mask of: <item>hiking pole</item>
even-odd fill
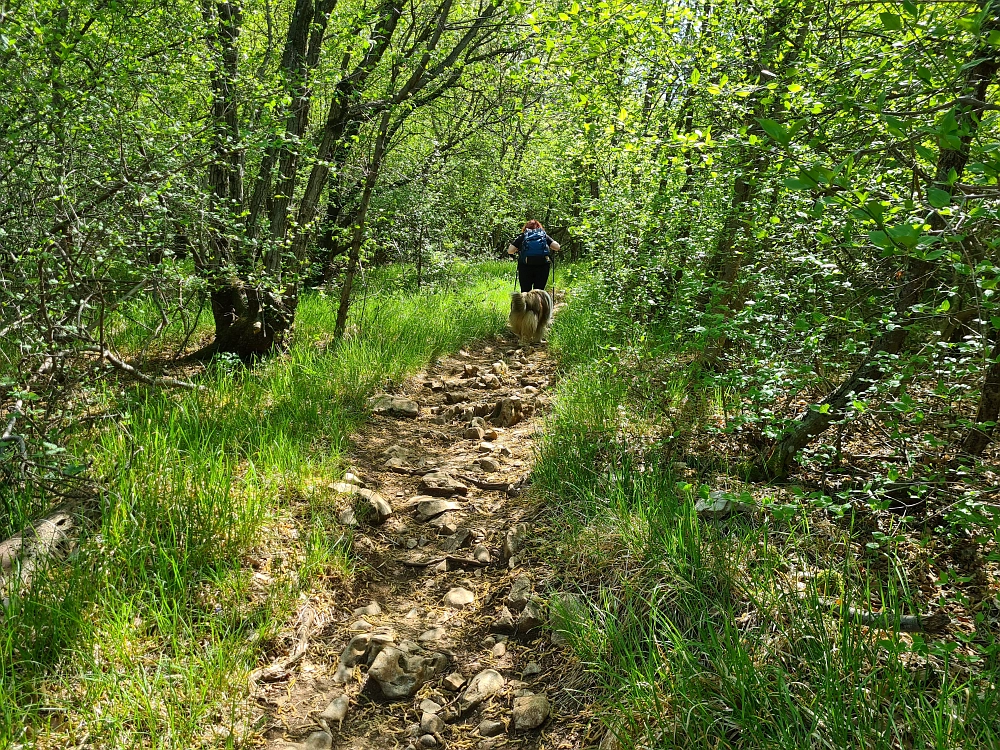
[[[551,256],[552,262],[552,295],[553,305],[555,304],[556,296],[556,258],[554,252]]]

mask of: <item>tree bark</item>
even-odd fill
[[[1000,332],[993,328],[992,333],[993,345],[989,355],[989,363],[984,380],[974,425],[970,429],[965,438],[961,447],[961,453],[967,456],[978,457],[993,440],[992,435],[1000,413]]]
[[[372,193],[384,156],[391,111],[387,109],[382,114],[372,160],[369,168],[355,222],[353,238],[345,277],[341,292],[335,328],[335,336],[338,340],[344,336],[354,279],[359,262],[361,247],[363,243],[366,214],[369,206]]]

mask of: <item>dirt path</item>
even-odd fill
[[[358,435],[352,453],[352,470],[336,488],[341,521],[355,527],[354,554],[360,557],[358,597],[320,610],[307,606],[299,614],[300,647],[278,664],[254,674],[259,700],[267,707],[272,728],[267,735],[269,748],[349,748],[353,750],[392,748],[578,748],[594,745],[597,730],[580,699],[584,675],[549,624],[574,603],[571,596],[554,592],[551,571],[532,557],[532,505],[523,492],[530,470],[536,436],[550,405],[548,394],[557,370],[544,347],[522,348],[510,337],[499,337],[440,361],[405,383],[399,391],[376,402],[374,420]]]

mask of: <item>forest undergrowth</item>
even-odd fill
[[[752,463],[761,453],[753,434],[760,383],[766,382],[775,410],[768,419],[792,421],[806,397],[787,373],[802,364],[787,353],[796,340],[745,336],[727,350],[727,368],[721,373],[703,365],[704,340],[670,316],[647,326],[616,314],[608,279],[598,275],[581,282],[553,332],[552,347],[567,370],[535,472],[557,535],[548,541],[550,558],[590,603],[590,617],[579,622],[572,642],[593,673],[611,734],[603,747],[815,748],[993,748],[1000,742],[997,530],[985,505],[994,482],[988,468],[954,473],[949,482],[927,480],[928,468],[947,462],[920,445],[924,424],[885,418],[900,407],[892,392],[867,404],[877,418],[852,421],[804,457],[785,482],[753,482]],[[911,504],[933,492],[949,493],[924,507]],[[917,620],[936,632],[905,632]],[[936,629],[927,617],[933,613],[950,624]],[[698,513],[695,505],[711,498],[715,505]],[[909,405],[925,409],[918,394]]]
[[[333,341],[337,301],[317,292],[303,299],[289,352],[248,367],[223,357],[208,365],[175,365],[171,374],[193,378],[204,390],[152,389],[92,360],[61,406],[64,422],[50,432],[66,447],[61,472],[91,477],[60,503],[86,521],[68,559],[52,565],[19,595],[16,587],[0,622],[0,747],[237,747],[255,735],[249,723],[247,674],[271,651],[299,597],[315,586],[349,586],[352,565],[351,538],[332,516],[329,484],[342,476],[344,443],[367,413],[366,400],[377,389],[396,383],[440,354],[503,329],[508,264],[456,264],[434,278],[420,295],[399,267],[380,268],[357,292],[356,312],[343,342]],[[6,538],[53,508],[50,483],[3,484],[3,501],[13,512],[0,518],[0,538]],[[129,360],[143,354],[129,349],[156,322],[153,305],[139,300],[108,323]],[[179,325],[158,340],[163,352],[146,352],[146,360],[156,363],[185,337]],[[211,334],[211,316],[205,313],[190,345]],[[266,572],[254,564],[263,548],[272,559]]]

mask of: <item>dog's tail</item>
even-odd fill
[[[524,313],[526,310],[526,305],[524,297],[520,292],[513,292],[511,298],[511,313]]]

